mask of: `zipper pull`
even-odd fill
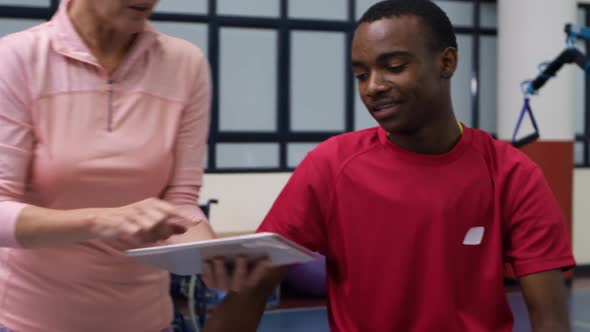
[[[113,113],[113,81],[114,80],[110,79],[107,81],[108,87],[108,111],[107,118],[108,116],[107,123],[107,131],[111,132],[112,131]]]

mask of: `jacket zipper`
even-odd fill
[[[109,79],[107,82],[108,86],[108,116],[107,131],[112,132],[113,109],[113,80]]]

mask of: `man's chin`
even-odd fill
[[[395,133],[399,132],[404,131],[407,127],[403,121],[400,121],[396,119],[390,119],[392,120],[380,121],[377,123],[387,132],[392,134]]]
[[[414,134],[417,130],[417,129],[411,126],[406,123],[398,122],[389,122],[385,123],[379,123],[379,124],[385,131],[391,135],[410,135]]]

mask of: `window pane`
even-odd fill
[[[0,0],[0,7],[1,5],[14,6],[23,6],[42,7],[50,7],[50,0]]]
[[[575,70],[575,134],[584,134],[585,128],[586,109],[590,105],[586,105],[586,75],[584,71],[580,70]],[[586,11],[583,9],[578,9],[577,23],[583,26],[586,26],[585,19]],[[576,47],[581,50],[585,54],[586,52],[586,43],[582,40],[578,40]]]
[[[355,80],[355,87],[354,91],[355,95],[355,101],[354,108],[355,106],[354,125],[354,129],[357,130],[373,127],[378,125],[375,119],[371,116],[361,99],[358,90],[358,86]]]
[[[297,166],[313,148],[314,148],[320,143],[289,143],[288,146],[288,167],[293,168],[297,167]]]
[[[447,15],[451,21],[454,26],[473,26],[474,17],[473,16],[474,6],[472,2],[456,1],[434,1]]]
[[[574,154],[575,164],[578,165],[583,165],[584,163],[584,143],[582,142],[575,142],[575,149]]]
[[[22,19],[6,19],[2,18],[0,21],[0,37],[8,34],[18,32],[40,24],[46,22],[42,20]]]
[[[345,109],[344,105],[345,97],[345,33],[317,32],[293,32],[291,43],[292,56],[291,79],[291,130],[296,131],[343,131],[345,127]]]
[[[207,43],[208,37],[207,24],[188,23],[178,22],[151,22],[157,30],[165,34],[184,39],[191,42],[200,48],[206,56],[208,53]]]
[[[289,17],[294,18],[319,19],[344,20],[348,20],[348,1],[346,0],[288,0],[289,4],[288,9]],[[321,1],[321,6],[317,3]]]
[[[486,3],[480,3],[480,26],[486,28],[497,28],[497,3]]]
[[[218,143],[216,146],[216,162],[218,168],[279,168],[279,145],[272,143]]]
[[[220,38],[220,131],[276,131],[276,113],[277,41],[277,31],[254,29],[222,28]]]
[[[473,61],[472,56],[473,37],[462,35],[458,35],[457,38],[459,53],[458,67],[452,79],[452,95],[454,110],[458,120],[464,122],[467,126],[472,126],[471,88],[472,82],[472,65]]]
[[[453,25],[468,26],[473,26],[473,3],[460,1],[438,1],[434,1],[447,15],[451,21]],[[357,0],[356,13],[356,18],[359,19],[371,5],[372,5],[380,1],[372,0]]]
[[[497,42],[497,37],[493,36],[482,36],[480,39],[480,64],[479,68],[480,72],[479,90],[480,94],[479,99],[479,112],[480,128],[491,133],[496,133],[497,129]]]
[[[192,0],[188,1],[184,0],[165,0],[159,1],[155,12],[177,13],[186,14],[207,14],[208,10],[208,0]]]
[[[218,13],[224,15],[236,15],[257,16],[278,17],[280,13],[279,8],[279,0],[246,0],[248,1],[240,0],[218,0]]]
[[[356,0],[356,19],[360,19],[362,16],[371,6],[380,1],[372,0]]]

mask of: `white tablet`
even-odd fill
[[[165,269],[176,275],[192,275],[202,273],[202,261],[218,257],[222,257],[231,262],[236,256],[245,256],[252,260],[262,257],[269,257],[273,266],[279,266],[297,263],[304,263],[316,259],[313,252],[279,235],[272,233],[258,233],[253,234],[186,243],[159,246],[128,250],[127,255],[136,260]]]

